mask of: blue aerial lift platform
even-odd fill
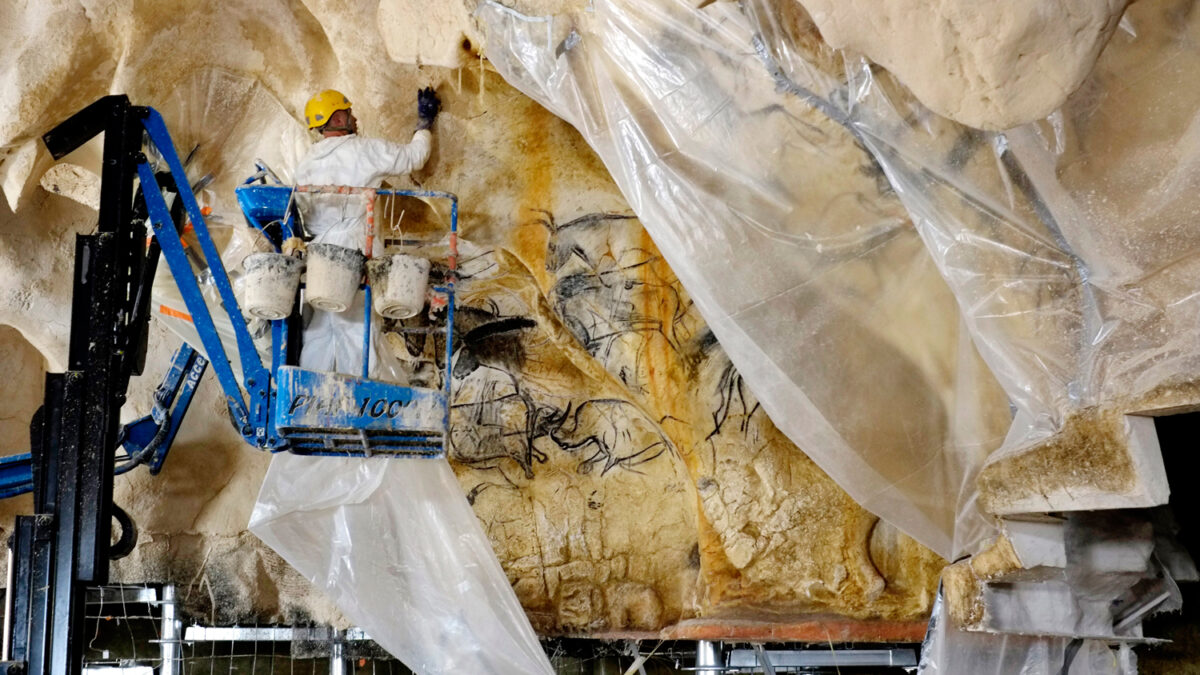
[[[60,159],[102,133],[104,138],[98,225],[94,232],[76,236],[67,371],[47,374],[43,403],[30,421],[30,453],[0,460],[0,498],[32,491],[34,515],[17,515],[9,545],[11,562],[0,652],[0,675],[82,675],[87,588],[109,581],[109,561],[129,554],[137,543],[134,522],[113,501],[113,476],[145,463],[153,472],[160,468],[204,372],[211,366],[224,393],[232,423],[245,440],[259,449],[336,456],[443,457],[449,401],[456,258],[457,198],[445,192],[391,192],[451,201],[448,267],[434,304],[445,302],[446,376],[441,389],[415,388],[369,379],[365,367],[361,377],[306,371],[295,366],[298,297],[291,317],[270,323],[269,363],[263,363],[184,169],[161,116],[151,108],[135,106],[123,94],[103,97],[54,127],[42,138],[53,157]],[[152,414],[125,426],[118,423],[130,377],[143,372],[153,283],[160,258],[166,261],[183,298],[199,344],[184,344],[174,357],[155,396]],[[373,201],[377,192],[368,188],[247,185],[237,194],[251,224],[262,229],[277,249],[283,235],[292,233],[291,191],[348,191]],[[201,293],[194,261],[204,268],[218,294],[211,305]],[[214,312],[224,313],[233,329],[231,344],[224,344],[214,325]],[[185,248],[181,236],[190,221],[200,252]],[[146,156],[147,142],[167,166],[157,169]],[[363,339],[370,336],[369,297]],[[120,525],[120,537],[113,543],[113,520]],[[147,219],[153,225],[153,237],[145,238]],[[279,220],[281,228],[263,227]],[[236,351],[237,369],[229,353]]]
[[[153,474],[160,470],[205,370],[211,367],[223,391],[232,424],[245,441],[259,449],[309,455],[348,457],[441,457],[445,454],[450,394],[457,257],[458,198],[452,193],[422,190],[389,190],[348,186],[287,186],[280,183],[265,165],[235,192],[246,221],[264,234],[278,252],[286,238],[304,235],[295,206],[295,193],[335,193],[367,199],[370,209],[379,195],[448,200],[450,218],[444,280],[432,290],[444,305],[445,369],[442,388],[412,387],[368,378],[369,343],[372,327],[370,283],[364,283],[363,366],[360,376],[304,370],[295,364],[300,298],[296,300],[292,317],[270,321],[270,363],[263,362],[182,163],[160,113],[150,108],[138,108],[141,130],[166,167],[157,171],[145,154],[136,158],[139,205],[153,228],[153,241],[174,278],[201,344],[180,346],[155,394],[152,413],[121,428],[118,444],[125,450],[114,462],[115,475],[145,464]],[[215,310],[225,314],[233,328],[234,345],[224,344],[214,322],[214,306],[207,303],[182,236],[184,222],[190,223],[219,300]],[[0,458],[0,499],[32,491],[34,483],[31,454]],[[171,207],[163,193],[176,195]],[[277,184],[257,184],[271,178]]]

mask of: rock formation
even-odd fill
[[[993,4],[972,2],[915,0],[884,2],[839,2],[832,0],[800,0],[830,46],[862,54],[895,74],[921,102],[937,113],[972,127],[1005,129],[1044,117],[1059,107],[1081,85],[1119,22],[1127,0],[1074,0]]]
[[[546,634],[646,634],[696,619],[791,619],[820,613],[863,621],[920,622],[928,615],[944,560],[895,527],[900,522],[945,556],[978,549],[995,514],[1063,508],[1046,494],[1097,478],[1099,498],[1146,487],[1104,469],[1138,462],[1124,414],[1197,407],[1180,326],[1195,324],[1180,289],[1192,287],[1194,95],[1168,89],[1197,57],[1182,46],[1200,23],[1176,0],[1145,0],[1132,8],[1128,31],[1113,36],[1125,2],[1089,0],[980,7],[959,1],[830,4],[821,0],[634,5],[526,0],[497,13],[513,31],[489,34],[466,2],[279,0],[209,4],[59,1],[0,7],[0,35],[10,51],[0,73],[0,346],[17,391],[0,428],[12,451],[27,447],[25,422],[40,396],[39,368],[63,368],[73,235],[93,227],[98,156],[93,144],[54,167],[38,136],[98,96],[117,91],[162,111],[181,151],[197,150],[189,171],[216,177],[204,193],[232,266],[251,248],[231,192],[261,158],[286,177],[309,141],[298,114],[310,93],[333,86],[349,95],[366,134],[405,140],[414,126],[416,89],[435,85],[444,101],[429,165],[396,184],[453,191],[461,198],[463,344],[455,360],[450,462],[535,628]],[[193,618],[219,623],[249,619],[340,623],[338,611],[244,528],[270,457],[246,447],[230,427],[215,382],[205,382],[160,477],[139,470],[118,479],[116,500],[140,523],[140,545],[115,571],[122,581],[175,581]],[[156,323],[146,373],[132,384],[125,418],[141,416],[178,337]],[[444,225],[445,214],[423,203],[382,204],[390,234]],[[392,356],[437,372],[437,341],[391,339]],[[1016,409],[1020,432],[975,480],[987,456],[1004,442]],[[1093,291],[1118,311],[1105,319],[1087,314]],[[1119,104],[1123,96],[1160,102],[1153,116]],[[1004,128],[1050,116],[1002,136],[964,127]],[[1082,454],[1096,476],[1061,466]],[[489,41],[525,36],[530,50]]]
[[[79,151],[55,172],[36,138],[56,121],[111,89],[162,110],[182,151],[199,144],[192,170],[218,178],[203,195],[218,223],[239,224],[231,193],[259,156],[285,175],[306,141],[296,113],[312,90],[336,85],[350,94],[367,133],[404,138],[414,119],[414,90],[435,84],[444,100],[433,160],[411,182],[456,192],[462,200],[462,234],[476,256],[464,262],[463,322],[522,316],[530,326],[468,346],[457,365],[452,463],[535,627],[550,634],[653,631],[685,619],[751,609],[919,621],[930,605],[941,559],[876,522],[776,430],[732,368],[683,289],[590,149],[573,129],[504,83],[476,51],[480,36],[463,11],[423,17],[441,30],[415,40],[403,20],[414,8],[387,2],[358,11],[319,2],[179,10],[114,3],[101,9],[62,2],[43,16],[7,7],[5,17],[17,54],[4,74],[9,91],[19,92],[0,133],[6,145],[3,247],[8,253],[3,319],[19,348],[62,367],[65,327],[55,324],[68,302],[71,234],[90,229],[95,212],[65,195],[86,200],[87,171],[97,171],[93,149]],[[117,479],[117,499],[140,524],[138,550],[115,569],[123,581],[176,581],[188,607],[201,620],[267,619],[338,621],[336,611],[243,529],[269,457],[244,446],[230,428],[215,383],[205,382],[160,477],[137,471]],[[151,392],[178,338],[155,326],[147,372],[133,383],[126,417],[148,413]],[[9,447],[26,448],[23,423],[16,422]],[[408,212],[404,226],[419,227],[421,215]],[[65,45],[50,55],[39,47],[48,41]],[[38,398],[31,375],[27,408]]]

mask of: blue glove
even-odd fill
[[[441,104],[440,100],[432,87],[427,87],[418,91],[418,116],[420,120],[419,128],[424,129],[429,129],[432,125],[440,109]]]

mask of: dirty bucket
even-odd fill
[[[269,252],[261,252],[248,255],[243,261],[245,291],[244,296],[245,310],[249,315],[259,319],[274,320],[283,319],[291,314],[300,280],[303,264],[299,259],[279,253]]]
[[[398,254],[373,260],[368,263],[368,273],[372,288],[372,302],[374,311],[384,317],[392,319],[402,319],[414,316],[421,311],[425,303],[430,269],[431,265],[427,259],[403,254]]]
[[[312,243],[307,246],[306,298],[309,304],[317,309],[331,312],[341,312],[346,310],[352,303],[362,280],[362,270],[365,257],[359,250],[325,243]]]

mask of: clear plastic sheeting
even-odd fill
[[[187,172],[194,183],[209,173],[215,179],[204,193],[204,201],[229,222],[243,222],[233,189],[256,172],[255,160],[262,160],[282,183],[291,183],[291,172],[313,141],[310,133],[257,78],[214,67],[195,70],[174,88],[165,103],[157,107],[167,124],[180,157],[185,158]]]
[[[954,628],[939,589],[917,673],[921,675],[957,675],[965,673],[978,675],[1137,675],[1136,656],[1127,644],[1112,648],[1102,641],[1052,637],[1042,637],[964,631]]]
[[[1200,230],[1193,226],[1200,204],[1194,159],[1200,155],[1199,94],[1190,80],[1200,62],[1200,17],[1176,0],[1135,3],[1083,87],[1051,118],[1000,134],[966,128],[929,112],[886,72],[860,58],[828,49],[796,0],[751,0],[739,4],[597,0],[593,10],[568,17],[524,17],[487,0],[477,12],[490,31],[486,55],[508,81],[577,127],[603,161],[775,424],[859,502],[948,558],[972,549],[989,530],[974,508],[979,468],[1051,437],[1076,413],[1098,406],[1139,413],[1198,402],[1190,387],[1200,369],[1200,343],[1193,337],[1200,314]]]
[[[1009,404],[967,339],[952,296],[878,164],[845,127],[808,100],[783,89],[755,52],[756,37],[751,23],[734,3],[714,3],[699,11],[686,2],[595,2],[594,11],[567,18],[526,17],[488,1],[476,11],[488,29],[487,56],[506,80],[577,127],[595,149],[731,359],[777,426],[859,502],[948,558],[989,528],[972,507],[974,471],[1001,441],[1009,423]]]
[[[249,528],[331,598],[351,621],[365,628],[372,638],[417,673],[550,674],[554,672],[449,465],[443,460],[411,459],[370,460],[303,457],[283,454],[275,457],[267,473]]]
[[[255,161],[261,158],[284,182],[289,179],[288,169],[295,164],[310,141],[304,128],[256,78],[213,67],[197,70],[177,85],[159,109],[163,115],[193,187],[206,186],[196,195],[201,204],[213,210],[205,220],[239,299],[242,295],[242,260],[255,251],[270,250],[270,244],[246,223],[235,198],[235,188],[256,172]],[[201,353],[205,353],[192,319],[164,260],[160,262],[152,290],[152,307],[155,318]],[[233,369],[240,380],[241,363],[231,324],[212,283],[205,259],[190,229],[183,233],[192,266]],[[270,363],[269,327],[265,322],[248,320],[264,363]],[[150,161],[163,163],[153,152]]]
[[[866,145],[883,167],[955,296],[978,347],[1015,407],[1016,419],[1000,457],[1022,450],[1058,431],[1067,417],[1088,407],[1103,406],[1126,412],[1143,412],[1196,403],[1196,394],[1186,391],[1200,373],[1200,344],[1194,339],[1200,301],[1194,290],[1200,278],[1200,231],[1193,226],[1200,206],[1195,164],[1200,154],[1200,99],[1191,78],[1200,60],[1200,20],[1180,2],[1165,0],[1133,5],[1087,80],[1062,108],[1044,121],[997,134],[966,128],[928,112],[884,72],[859,59],[846,59],[844,80],[817,77],[803,45],[778,18],[778,2],[755,0],[753,14],[764,37],[763,57],[785,87],[821,103]]]
[[[152,287],[152,313],[155,318],[177,336],[200,352],[207,359],[211,359],[201,340],[189,310],[164,259],[158,266]],[[182,235],[189,252],[189,260],[219,337],[236,377],[241,380],[241,359],[232,323],[225,311],[195,236],[189,231]],[[222,254],[222,262],[228,272],[237,297],[241,299],[244,285],[241,273],[241,261],[249,254],[255,251],[255,237],[248,227],[227,225],[214,217],[206,220],[209,231]],[[270,364],[270,325],[266,322],[245,317],[263,363]]]

